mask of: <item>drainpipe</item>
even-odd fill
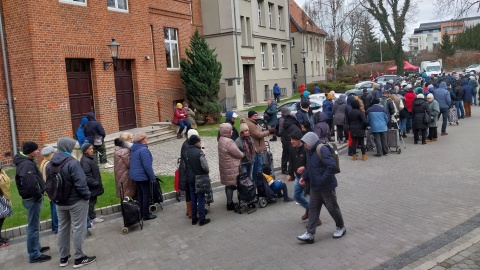
[[[9,116],[11,132],[13,155],[17,155],[17,142],[15,126],[14,112],[13,108],[12,95],[10,81],[8,65],[7,51],[5,41],[3,26],[3,11],[0,6],[0,35],[2,50],[4,68],[6,85],[7,91],[7,102],[9,110]]]

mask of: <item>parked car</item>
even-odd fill
[[[368,93],[371,93],[373,90],[373,88],[362,88],[360,89],[351,89],[345,92],[345,96],[346,94],[347,96],[351,94],[354,94],[358,96],[362,96],[363,94],[363,89],[367,89]]]
[[[469,66],[464,70],[465,73],[469,73],[473,71],[475,73],[479,73],[480,71],[480,64],[473,64]]]
[[[282,108],[286,108],[290,109],[292,115],[296,115],[297,109],[297,103],[300,102],[300,98],[295,100],[291,100],[283,104],[277,108],[277,115],[278,119],[281,118],[281,110]],[[310,101],[313,112],[314,113],[318,111],[321,111],[322,103],[323,105],[323,99],[319,99],[310,97]]]
[[[373,83],[370,81],[364,81],[357,83],[355,86],[355,88],[361,88],[364,84]]]
[[[384,75],[376,78],[376,82],[381,84],[384,85],[390,80],[392,79],[394,82],[395,83],[400,82],[404,79],[403,78],[397,75]]]
[[[317,99],[322,101],[322,104],[324,99],[325,101],[325,93],[320,93],[318,94],[310,94],[309,97],[311,99]],[[342,93],[335,93],[335,97],[338,98],[341,94]]]

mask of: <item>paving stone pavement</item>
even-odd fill
[[[186,217],[184,203],[167,202],[156,220],[147,221],[142,231],[134,226],[127,235],[121,235],[123,221],[119,213],[107,216],[104,223],[94,225],[91,236],[86,238],[84,248],[85,254],[97,256],[98,260],[84,269],[244,269],[396,269],[412,270],[417,269],[480,235],[480,210],[479,197],[480,191],[477,142],[480,129],[480,108],[472,107],[473,118],[461,120],[460,126],[448,126],[449,135],[440,137],[438,141],[424,145],[413,145],[412,134],[406,139],[407,149],[403,149],[401,154],[392,153],[386,157],[376,158],[370,152],[368,161],[353,161],[346,154],[340,157],[342,171],[338,176],[337,195],[348,233],[341,239],[332,239],[335,224],[326,211],[322,211],[321,217],[323,225],[318,227],[314,245],[303,244],[296,240],[296,236],[304,233],[306,222],[299,220],[304,210],[294,203],[278,202],[249,215],[227,212],[225,195],[222,187],[216,189],[210,215],[212,222],[204,227],[192,226]],[[41,244],[53,247],[47,254],[53,257],[52,261],[34,265],[29,264],[26,250],[25,237],[13,238],[9,247],[0,249],[0,269],[57,269],[59,262],[56,236],[46,231],[41,233]],[[470,261],[478,264],[478,243],[426,269],[476,269]],[[156,160],[156,170],[171,174],[175,168],[175,163],[182,140],[171,142],[177,149],[169,149],[164,145],[151,148]],[[216,142],[215,138],[204,138],[210,165],[215,171]],[[271,145],[276,160],[280,159],[279,141]],[[288,185],[290,193],[293,185],[289,181]]]

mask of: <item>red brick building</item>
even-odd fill
[[[17,146],[28,140],[36,141],[40,145],[54,142],[62,136],[72,136],[81,118],[86,112],[93,111],[109,133],[171,119],[173,103],[184,98],[184,89],[179,76],[179,60],[184,56],[190,38],[196,27],[202,32],[200,0],[56,0],[38,1],[30,0],[18,1],[2,0],[1,8],[13,99],[17,138]],[[10,162],[12,150],[4,68],[1,64],[0,73],[0,164]],[[113,37],[120,44],[117,68],[111,66],[104,71],[104,61],[112,62],[108,45]]]

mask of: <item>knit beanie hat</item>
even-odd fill
[[[248,118],[250,118],[254,115],[258,113],[255,111],[249,111],[248,114]]]
[[[241,118],[240,121],[240,125],[239,129],[240,133],[246,131],[250,130],[249,129],[245,118]]]
[[[307,144],[311,147],[313,147],[319,140],[318,136],[313,132],[307,132],[301,139],[301,141]]]
[[[182,103],[177,103],[176,107],[177,105],[177,108],[182,108],[183,107]]]
[[[133,141],[135,142],[139,142],[146,138],[147,137],[146,133],[141,131],[141,132],[136,133],[133,137]]]
[[[43,148],[40,153],[42,156],[46,156],[50,155],[50,154],[55,152],[57,150],[53,147],[51,146],[47,146]]]
[[[199,135],[198,131],[194,129],[190,129],[187,133],[187,138],[189,138],[194,135],[196,136],[200,136]]]
[[[430,92],[427,96],[427,100],[433,100],[434,98],[433,94],[431,93]]]
[[[201,141],[200,137],[196,136],[197,135],[193,135],[188,139],[188,143],[191,145],[195,145],[197,143]]]
[[[84,153],[93,145],[89,143],[88,143],[84,143],[81,148],[82,153]]]
[[[28,141],[23,144],[22,149],[23,154],[27,155],[35,151],[39,148],[37,144],[34,142]]]
[[[63,152],[67,152],[71,153],[73,150],[76,144],[76,141],[73,139],[68,137],[64,137],[60,139],[59,140],[57,143],[57,147],[59,151]]]
[[[301,107],[304,109],[308,109],[310,105],[311,104],[307,101],[302,101],[301,103]]]
[[[298,129],[294,130],[290,135],[290,138],[296,140],[301,140],[303,136],[302,132],[299,130]]]
[[[424,99],[425,98],[423,94],[422,95],[421,93],[417,95],[417,98],[421,98]]]

